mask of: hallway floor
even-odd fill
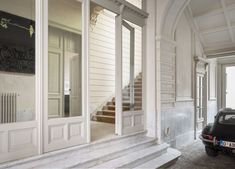
[[[184,147],[181,149],[180,150],[182,153],[182,155],[176,163],[167,169],[234,169],[235,167],[235,156],[229,156],[223,153],[220,153],[219,156],[215,157],[211,157],[207,156],[204,149],[204,145],[202,144],[200,140],[198,140],[191,145]]]
[[[91,140],[92,142],[101,141],[114,138],[114,137],[118,137],[119,136],[115,135],[115,126],[114,124],[106,123],[101,122],[91,121]]]

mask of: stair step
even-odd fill
[[[142,92],[135,92],[134,95],[140,97],[142,97]],[[128,91],[129,92],[124,92],[122,93],[124,97],[125,96],[130,96],[130,92]]]
[[[104,106],[104,110],[114,110],[115,112],[115,105],[107,105],[109,106]],[[123,110],[129,110],[131,108],[128,106],[123,106]]]
[[[122,104],[123,102],[123,106],[130,106],[130,102],[128,101],[123,101]],[[135,106],[142,106],[142,101],[136,101],[135,104]],[[117,103],[113,102],[114,105]]]
[[[114,124],[115,122],[115,116],[100,115],[94,115],[92,118],[92,120],[101,122],[110,123]]]
[[[26,169],[35,168],[39,169],[52,168],[62,169],[67,168],[86,168],[91,167],[97,164],[99,164],[103,161],[105,162],[112,159],[120,157],[132,152],[137,151],[150,146],[155,143],[155,139],[146,137],[144,132],[139,133],[130,136],[125,136],[104,141],[97,143],[92,143],[88,145],[83,145],[61,150],[55,152],[49,153],[34,157],[5,164],[0,165],[0,169],[16,169],[14,168],[21,169]]]
[[[160,145],[154,145],[132,153],[126,155],[118,158],[116,159],[111,160],[107,162],[93,167],[92,169],[104,169],[113,168],[117,169],[120,168],[132,168],[142,164],[158,157],[167,152],[167,148],[170,147],[166,144],[162,144]]]
[[[135,169],[152,169],[161,168],[165,167],[164,168],[168,167],[174,163],[181,155],[181,154],[178,150],[170,148],[168,148],[167,153],[163,154],[163,155],[158,157],[143,164],[134,168]]]
[[[108,116],[115,116],[115,110],[102,110],[103,115]]]

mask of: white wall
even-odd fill
[[[191,28],[186,19],[185,15],[182,15],[180,21],[176,30],[175,36],[177,45],[176,48],[176,100],[179,101],[188,100],[192,99],[192,69],[192,61],[193,57],[192,50],[192,33]]]
[[[194,89],[193,85],[195,81],[194,76],[194,56],[204,57],[203,50],[201,46],[200,42],[193,31],[190,23],[188,20],[187,13],[183,13],[180,19],[176,28],[175,35],[175,42],[168,43],[164,42],[161,48],[165,50],[161,52],[161,107],[162,111],[161,112],[162,120],[161,118],[162,130],[162,141],[168,142],[177,147],[188,144],[192,142],[194,138]],[[208,88],[209,93],[207,109],[207,123],[213,121],[215,115],[217,110],[216,101],[216,77],[216,62],[211,62],[209,71],[208,69],[209,77],[208,81],[210,81]],[[166,133],[168,127],[170,132]]]

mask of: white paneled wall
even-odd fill
[[[114,96],[115,86],[115,14],[107,10],[103,10],[98,16],[95,26],[91,26],[90,31],[89,67],[90,93],[90,112],[93,113]],[[130,36],[128,30],[124,29],[123,30],[123,87],[129,83],[129,66],[130,60],[129,51],[130,53],[129,46],[130,41],[129,38]],[[135,25],[131,24],[135,29],[135,77],[142,71],[142,49],[141,45],[142,39],[142,32],[141,28]]]

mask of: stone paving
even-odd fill
[[[207,156],[204,149],[204,145],[202,144],[200,140],[193,143],[193,144],[186,147],[184,147],[181,149],[180,150],[182,153],[182,155],[177,162],[168,168],[169,169],[235,169],[235,156],[230,156],[223,153],[221,153],[216,157],[211,157]]]

